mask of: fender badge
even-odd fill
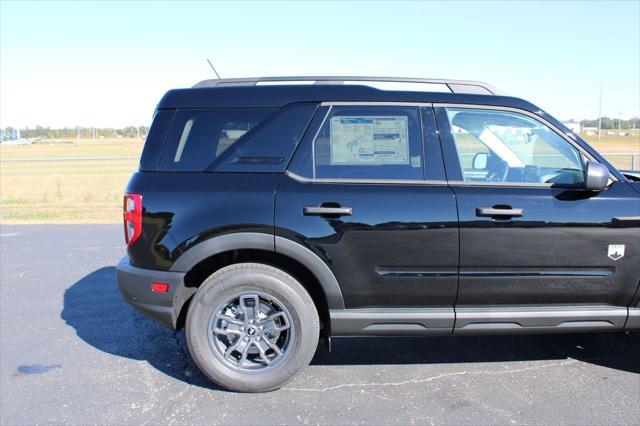
[[[625,245],[609,245],[608,248],[608,257],[612,259],[613,260],[618,260],[624,256],[625,250]]]

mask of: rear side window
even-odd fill
[[[215,161],[218,157],[230,147],[242,139],[275,111],[274,109],[246,109],[185,110],[178,110],[175,114],[172,125],[163,150],[160,166],[160,171],[202,171]]]
[[[349,179],[397,179],[420,180],[424,178],[421,130],[419,111],[417,107],[381,106],[337,106],[332,109],[322,126],[314,143],[315,178]]]

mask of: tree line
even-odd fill
[[[148,132],[149,126],[129,126],[122,128],[95,128],[91,127],[55,128],[37,126],[34,128],[19,128],[19,137],[25,139],[29,138],[56,139],[71,139],[80,138],[84,139],[91,138],[115,138],[119,137],[138,138],[136,137],[144,138]],[[11,127],[7,127],[1,130],[2,140],[12,140],[18,138],[18,129]]]
[[[33,128],[21,128],[18,136],[18,129],[11,127],[7,127],[0,130],[2,140],[11,140],[21,138],[66,139],[108,138],[126,137],[129,138],[144,138],[148,132],[149,126],[129,126],[122,128],[64,127],[65,128],[54,128],[39,126]],[[623,120],[607,117],[601,117],[601,129],[640,129],[640,117],[635,117],[627,120]],[[580,121],[581,128],[598,126],[598,119],[586,119]]]
[[[640,129],[640,118],[636,117],[626,120],[622,120],[615,118],[606,117],[602,117],[601,122],[601,128],[604,129],[618,129],[618,128],[626,130],[633,129]],[[582,128],[589,127],[598,127],[598,118],[590,120],[581,120],[580,123]]]

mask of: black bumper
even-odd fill
[[[185,273],[151,270],[133,267],[129,264],[129,259],[126,255],[116,266],[118,286],[124,300],[149,317],[170,328],[176,328],[178,317],[185,301],[183,280]],[[169,291],[165,293],[156,293],[151,291],[151,282],[169,283]]]

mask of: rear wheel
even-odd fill
[[[196,364],[210,379],[228,389],[247,392],[259,392],[277,389],[307,366],[315,352],[319,336],[319,321],[317,311],[311,297],[298,281],[284,271],[267,265],[254,263],[241,263],[222,268],[203,282],[190,305],[186,325],[186,335],[190,352]]]

